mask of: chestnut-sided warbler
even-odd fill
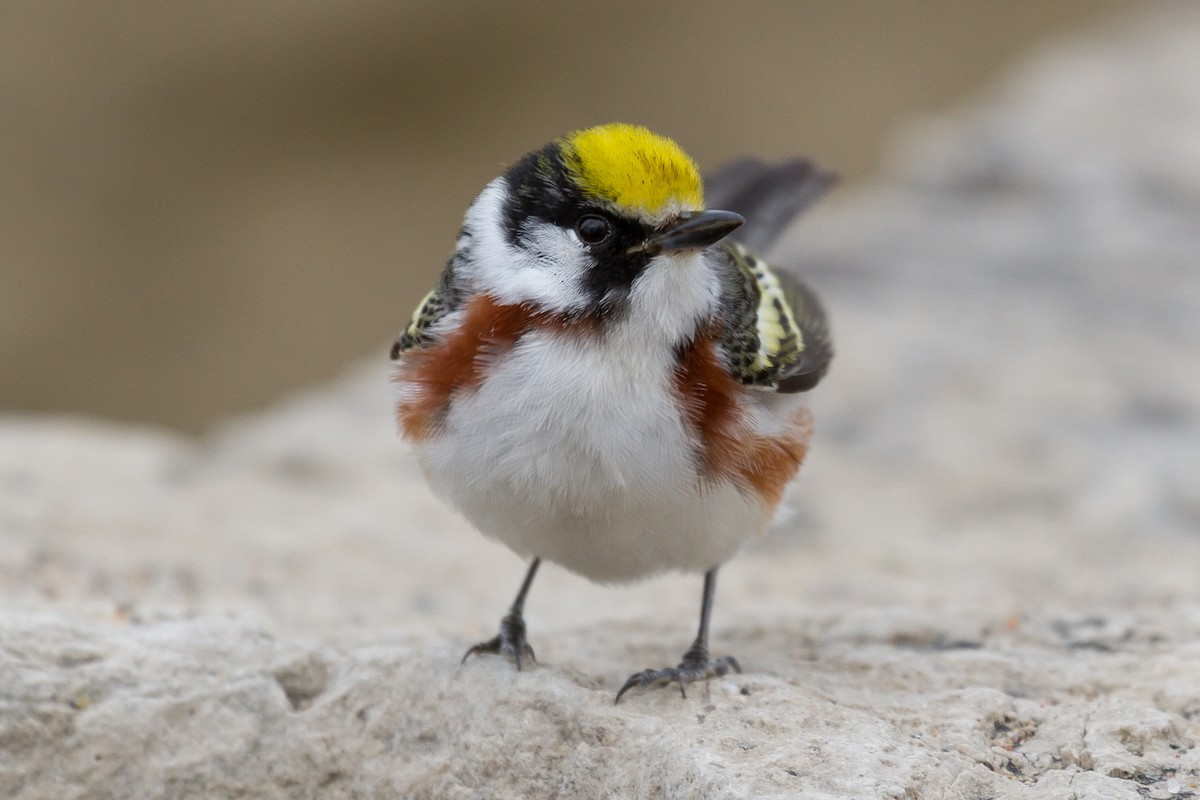
[[[496,538],[532,562],[497,637],[470,648],[466,654],[501,653],[520,663],[533,656],[523,618],[524,601],[542,558],[598,582],[623,582],[670,570],[705,573],[699,633],[678,667],[644,670],[629,677],[616,699],[635,686],[688,682],[741,669],[732,657],[710,659],[707,638],[717,569],[745,542],[763,533],[807,452],[813,423],[797,396],[818,384],[833,356],[825,315],[814,293],[792,275],[775,270],[734,240],[746,218],[732,210],[707,210],[700,171],[675,142],[640,127],[612,123],[572,133],[526,155],[486,187],[469,209],[437,288],[423,299],[392,350],[397,419],[434,490],[484,534]],[[747,160],[725,172],[709,190],[749,217],[746,242],[764,246],[832,177],[802,159],[772,168]]]

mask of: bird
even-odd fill
[[[834,181],[834,174],[802,158],[776,165],[745,158],[709,179],[708,200],[729,201],[730,208],[709,207],[700,169],[675,141],[637,125],[613,123],[572,131],[525,155],[492,180],[470,205],[437,285],[420,302],[390,351],[398,430],[414,449],[423,474],[437,495],[482,532],[530,561],[524,580],[495,637],[471,647],[462,658],[497,653],[521,666],[535,660],[524,617],[525,601],[543,559],[595,582],[619,585],[669,571],[703,574],[699,631],[678,665],[637,671],[621,686],[614,703],[634,688],[677,685],[685,698],[687,684],[742,670],[735,657],[709,655],[709,629],[718,569],[747,542],[763,534],[807,453],[814,426],[801,397],[825,377],[834,352],[827,316],[817,294],[796,276],[768,265],[749,245],[766,248],[787,224]]]

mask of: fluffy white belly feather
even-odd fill
[[[599,342],[540,330],[523,336],[514,348],[486,367],[485,378],[473,392],[454,398],[438,434],[416,445],[420,460],[432,486],[483,533],[501,541],[523,556],[540,556],[597,581],[625,581],[668,570],[705,571],[730,558],[742,543],[764,530],[772,512],[759,499],[724,482],[707,481],[697,474],[695,434],[689,430],[672,385],[673,349],[618,335]]]

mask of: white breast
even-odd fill
[[[503,542],[523,556],[541,556],[597,581],[620,581],[668,570],[704,571],[729,558],[744,541],[764,529],[770,510],[730,485],[702,481],[697,473],[695,435],[688,427],[672,385],[675,343],[685,340],[717,303],[717,282],[696,279],[698,270],[709,271],[697,255],[693,262],[653,264],[637,281],[627,321],[611,326],[602,338],[575,337],[544,329],[528,333],[508,352],[497,356],[476,391],[454,399],[439,435],[418,445],[420,460],[432,485],[482,532]]]

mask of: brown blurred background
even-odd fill
[[[550,2],[448,4],[418,0],[314,2],[85,4],[29,0],[0,7],[0,410],[68,410],[198,431],[228,413],[260,407],[288,390],[330,379],[356,357],[375,356],[383,369],[387,345],[440,269],[466,205],[490,178],[523,152],[569,129],[612,120],[638,122],[673,136],[708,169],[745,151],[776,157],[803,151],[840,170],[850,185],[870,179],[889,134],[905,121],[961,101],[1045,38],[1093,25],[1132,5],[1120,0],[967,0],[619,3],[578,5]]]

